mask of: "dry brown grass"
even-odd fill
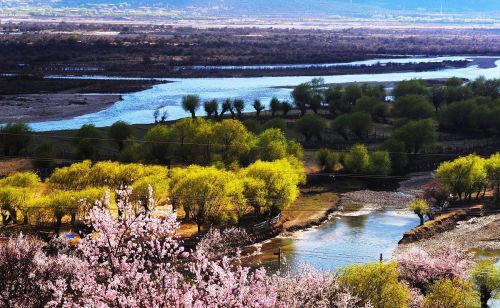
[[[330,210],[335,207],[339,199],[338,195],[334,193],[325,191],[318,191],[314,189],[309,189],[301,191],[301,196],[293,203],[291,207],[283,212],[281,220],[285,229],[297,226],[303,226],[322,219],[327,213]]]
[[[28,171],[32,170],[32,161],[29,159],[10,159],[6,160],[0,161],[0,176],[7,176],[13,173],[21,171]]]

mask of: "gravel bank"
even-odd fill
[[[458,222],[458,225],[452,230],[437,234],[430,238],[416,242],[399,245],[394,254],[395,256],[403,251],[412,247],[419,247],[431,253],[438,253],[444,250],[451,245],[461,250],[466,251],[471,249],[494,250],[500,250],[500,214],[496,214],[484,217],[471,218],[470,220]]]

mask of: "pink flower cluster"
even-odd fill
[[[435,256],[431,255],[419,248],[410,248],[398,256],[397,260],[398,264],[399,278],[408,284],[414,294],[414,298],[419,294],[425,294],[429,285],[442,278],[452,278],[456,277],[464,279],[467,271],[473,264],[471,256],[467,255],[452,247],[448,247],[446,251]]]
[[[110,211],[109,201],[96,204],[87,217],[87,224],[93,232],[81,239],[77,246],[73,247],[60,238],[46,245],[35,239],[21,235],[0,244],[0,306],[9,307],[273,307],[303,306],[300,303],[325,303],[331,300],[321,298],[327,294],[319,291],[332,281],[324,276],[284,277],[266,274],[264,269],[253,270],[242,265],[236,243],[249,239],[242,230],[231,229],[224,232],[214,231],[201,241],[195,250],[189,253],[184,249],[176,235],[179,226],[174,213],[160,214],[147,207],[134,208],[129,201],[130,190],[123,190],[118,193],[117,211]],[[343,293],[338,299],[349,303],[351,298],[348,293]],[[315,291],[313,298],[307,299],[309,293]],[[300,298],[293,297],[300,293]]]

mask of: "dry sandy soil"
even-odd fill
[[[52,94],[35,94],[13,95],[4,96],[0,101],[0,122],[24,121],[26,122],[43,121],[65,119],[99,111],[107,108],[121,99],[121,95],[105,94],[92,95],[84,94],[58,93]]]

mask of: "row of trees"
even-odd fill
[[[302,158],[302,147],[297,141],[287,140],[282,130],[270,128],[257,135],[248,130],[241,121],[228,119],[221,121],[206,120],[202,118],[184,118],[169,126],[165,124],[158,124],[147,131],[141,141],[132,136],[131,126],[121,121],[114,123],[109,130],[109,138],[115,142],[120,152],[119,160],[125,162],[143,162],[163,164],[168,164],[175,162],[186,164],[194,163],[204,165],[218,164],[227,165],[246,165],[259,159],[267,161],[271,161],[292,155],[298,158]],[[99,152],[98,148],[101,144],[104,137],[100,131],[91,125],[84,125],[76,134],[75,144],[81,159],[94,159]]]
[[[196,222],[200,232],[203,225],[227,225],[236,224],[243,215],[259,215],[276,214],[290,206],[299,194],[298,185],[303,184],[305,180],[304,170],[301,163],[295,158],[290,157],[272,162],[258,161],[246,167],[235,171],[228,171],[214,167],[205,167],[193,165],[186,168],[175,168],[170,171],[164,166],[148,166],[140,164],[122,164],[115,162],[100,162],[93,164],[89,161],[73,164],[67,167],[56,169],[43,184],[37,175],[31,172],[14,174],[0,181],[0,204],[3,215],[3,224],[17,223],[20,215],[24,223],[28,223],[32,220],[41,221],[54,220],[56,231],[59,230],[64,217],[70,217],[72,225],[85,216],[95,200],[111,199],[110,204],[114,206],[114,193],[108,193],[127,186],[133,191],[130,195],[130,202],[135,205],[136,209],[163,206],[170,202],[174,207],[182,210],[186,220]],[[151,192],[154,203],[147,197]]]
[[[498,89],[500,85],[500,79],[489,79],[479,78],[468,83],[458,78],[451,78],[443,85],[436,85],[429,88],[423,80],[411,80],[398,83],[393,92],[395,103],[392,111],[393,117],[417,120],[436,116],[440,126],[443,129],[461,132],[481,132],[485,134],[497,134],[500,130],[498,123],[500,123],[500,93]]]
[[[391,161],[389,153],[386,151],[374,151],[369,153],[365,145],[358,144],[353,146],[348,152],[335,152],[328,149],[320,149],[317,154],[317,163],[321,171],[328,172],[332,172],[341,169],[345,172],[350,173],[380,175],[387,175],[391,173]]]
[[[242,265],[237,248],[232,244],[244,242],[247,237],[244,232],[232,229],[221,232],[210,232],[193,251],[187,251],[175,236],[179,226],[173,213],[135,211],[128,201],[127,192],[120,192],[116,210],[125,214],[120,219],[107,203],[92,208],[86,220],[92,233],[85,236],[75,245],[69,245],[61,238],[44,245],[35,239],[18,236],[0,246],[0,271],[2,302],[7,306],[37,307],[48,306],[167,306],[190,307],[206,306],[243,307],[378,307],[382,308],[405,307],[452,307],[457,308],[486,307],[489,299],[498,295],[500,288],[500,270],[490,261],[481,261],[475,266],[468,256],[451,249],[433,256],[418,248],[403,252],[395,261],[350,265],[332,273],[304,270],[298,273],[269,274],[263,269],[251,269]]]
[[[334,153],[326,149],[320,150],[317,155],[317,159],[320,169],[330,171],[338,169],[339,161],[345,171],[355,173],[378,174],[400,173],[404,172],[408,164],[410,156],[433,148],[437,139],[437,131],[431,119],[425,119],[416,121],[412,120],[405,123],[400,126],[395,128],[391,136],[382,144],[378,150],[369,154],[365,147],[361,145],[354,145],[348,153]]]
[[[500,195],[500,153],[497,153],[486,159],[473,154],[451,161],[442,163],[437,169],[435,176],[436,180],[442,185],[444,189],[456,197],[461,201],[469,201],[474,194],[476,199],[483,197],[489,187],[493,192],[497,202]]]

